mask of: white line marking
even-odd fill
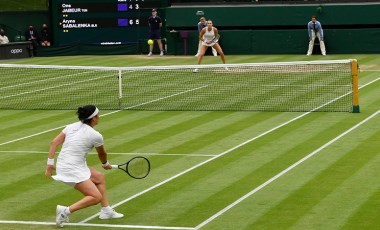
[[[194,228],[188,227],[177,227],[157,226],[153,226],[133,225],[123,225],[103,224],[95,224],[75,223],[64,223],[64,225],[71,226],[78,226],[95,227],[99,227],[120,228],[141,229],[155,229],[176,230],[194,230]],[[0,224],[15,224],[36,225],[56,225],[56,223],[54,222],[47,222],[27,221],[22,221],[4,220],[0,220]]]
[[[164,97],[153,100],[136,105],[125,108],[123,109],[129,109],[144,105],[150,103],[154,102],[168,98],[179,95],[196,90],[203,88],[208,86],[209,85],[206,85],[192,89],[184,91],[174,94]],[[63,126],[62,126],[51,129],[37,133],[27,136],[9,141],[1,143],[0,142],[0,146],[15,142],[25,139],[40,135],[46,133],[60,129],[64,128],[67,125]],[[101,117],[113,114],[124,110],[116,110],[99,116],[101,116]]]
[[[30,91],[20,93],[11,95],[7,95],[7,96],[0,97],[0,99],[4,99],[8,98],[22,95],[27,94],[34,93],[47,90],[49,89],[53,89],[58,88],[63,86],[67,86],[74,85],[80,83],[97,80],[103,78],[109,77],[115,75],[105,75],[107,76],[103,76],[94,78],[88,80],[74,81],[76,82],[67,83],[59,85],[43,88]]]
[[[208,85],[204,85],[202,86],[188,90],[187,90],[177,93],[167,96],[153,100],[146,102],[136,105],[125,108],[126,109],[130,109],[144,105],[155,102],[161,100],[165,99],[179,95],[190,92],[200,89],[207,87],[208,87]]]
[[[59,77],[54,77],[50,78],[50,77],[46,79],[46,78],[40,80],[36,80],[31,82],[27,82],[14,85],[5,86],[0,88],[0,89],[13,88],[25,85],[29,85],[34,84],[39,82],[43,82],[50,81],[62,78],[70,77],[82,74],[86,74],[91,72],[82,72],[80,73],[73,74],[58,76]]]
[[[152,153],[134,152],[107,152],[108,155],[136,155],[155,156],[180,156],[199,157],[212,157],[217,155],[207,154],[185,154],[187,153],[179,154],[181,153],[175,154],[170,154],[156,153]],[[31,154],[46,154],[49,152],[45,151],[25,151],[21,150],[15,151],[10,150],[6,150],[4,151],[0,151],[0,153],[12,153]],[[97,153],[93,152],[88,153],[92,155],[97,155]]]
[[[200,224],[199,225],[195,227],[195,229],[199,229],[212,221],[232,208],[244,200],[260,190],[279,178],[305,161],[327,147],[346,135],[360,126],[380,113],[380,109],[378,111],[344,132],[325,144],[319,148],[301,159],[295,163],[279,173],[256,188],[250,192],[240,198],[223,209]]]

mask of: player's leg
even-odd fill
[[[219,54],[224,65],[226,63],[225,58],[225,56],[219,44],[217,42],[213,47]]]
[[[91,167],[90,168],[91,176],[90,180],[94,183],[99,192],[101,193],[101,197],[102,197],[100,202],[102,207],[101,210],[99,217],[101,219],[105,219],[120,218],[124,216],[123,214],[118,213],[109,206],[109,204],[106,191],[106,182],[104,174],[98,171]]]
[[[91,167],[90,168],[91,175],[90,179],[94,184],[97,188],[97,190],[101,193],[101,197],[102,197],[100,202],[103,207],[105,207],[109,205],[106,192],[106,182],[104,174],[98,171]]]
[[[199,39],[198,45],[198,49],[196,55],[195,54],[196,57],[199,56],[202,45],[202,41],[200,40]]]
[[[88,180],[75,184],[74,188],[81,192],[84,196],[82,199],[73,204],[68,207],[57,205],[56,214],[56,225],[59,227],[63,227],[63,222],[67,221],[70,214],[80,209],[81,209],[97,204],[102,201],[102,196],[101,194],[93,182],[89,179]]]
[[[321,38],[320,34],[318,31],[317,36],[320,42],[320,47],[322,55],[326,55],[326,50],[324,42]]]
[[[75,185],[74,188],[81,192],[84,196],[82,199],[71,205],[70,205],[69,209],[71,213],[76,211],[99,203],[102,202],[103,198],[101,193],[97,187],[91,179],[82,182]]]
[[[201,64],[203,57],[204,56],[206,51],[208,47],[209,46],[202,45],[201,50],[200,48],[200,52],[198,58],[198,64]]]
[[[312,35],[309,42],[309,45],[307,54],[308,56],[312,54],[314,45],[314,41],[316,36],[314,32],[315,31],[312,31]]]

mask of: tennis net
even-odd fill
[[[335,60],[328,61],[288,62],[236,64],[224,65],[125,67],[95,67],[0,64],[0,109],[75,109],[79,106],[86,104],[94,104],[102,109],[151,110],[224,111],[323,111],[346,112],[359,112],[357,89],[357,68],[356,60]],[[198,71],[194,72],[195,67]]]

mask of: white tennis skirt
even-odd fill
[[[72,183],[76,184],[84,181],[90,179],[91,175],[91,174],[90,170],[86,164],[84,165],[73,165],[59,164],[59,162],[57,162],[56,171],[57,175],[51,177],[57,181],[63,182],[71,185]]]

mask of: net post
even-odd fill
[[[118,74],[118,86],[119,96],[118,94],[119,102],[119,107],[121,110],[121,106],[122,92],[122,71],[123,70],[119,69]]]
[[[351,62],[352,77],[353,91],[353,102],[352,112],[355,113],[360,113],[359,101],[358,88],[358,63],[356,59],[353,59]]]

